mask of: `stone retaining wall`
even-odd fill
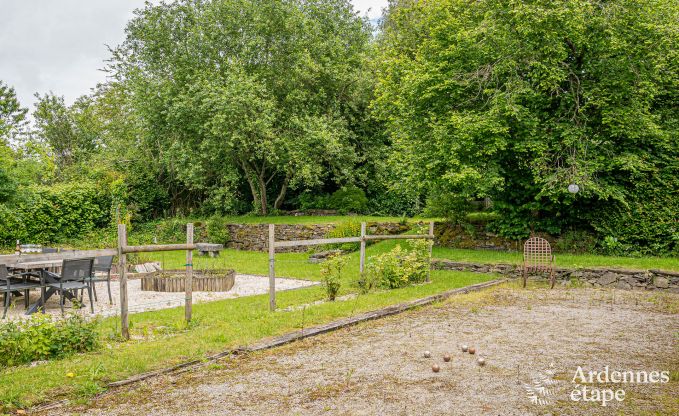
[[[240,250],[253,251],[268,251],[268,224],[228,224],[227,226],[230,236],[230,240],[226,247]],[[282,241],[316,239],[325,238],[327,234],[336,228],[337,224],[277,224],[275,227],[275,237],[277,241]],[[408,225],[397,223],[387,223],[367,222],[367,233],[376,235],[393,234],[403,233],[409,229]],[[310,247],[303,246],[299,247],[280,248],[275,251],[279,252],[306,252]]]
[[[644,271],[640,270],[606,269],[591,268],[577,269],[555,268],[554,272],[557,280],[567,281],[576,279],[586,286],[595,287],[606,287],[631,290],[667,290],[679,294],[679,272],[656,270]],[[432,268],[436,270],[445,270],[468,271],[482,273],[494,272],[511,277],[521,277],[521,266],[512,264],[483,264],[460,262],[442,259],[433,259]]]

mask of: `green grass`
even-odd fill
[[[118,342],[119,322],[114,318],[103,319],[99,325],[104,346],[97,352],[77,355],[32,367],[22,366],[0,370],[0,411],[29,406],[36,403],[64,398],[84,399],[102,391],[106,383],[126,378],[133,375],[166,367],[189,360],[202,358],[209,354],[252,343],[262,338],[328,322],[340,318],[460,287],[493,279],[495,275],[458,272],[432,271],[432,283],[360,295],[355,300],[322,303],[299,310],[268,312],[268,295],[252,296],[194,305],[194,323],[187,329],[183,323],[183,307],[135,314],[130,317],[132,341]],[[195,267],[233,267],[240,273],[264,274],[267,270],[267,253],[239,252],[227,250],[220,259],[196,258]],[[277,257],[277,275],[296,277],[316,280],[320,279],[319,266],[307,263],[305,254],[282,254]],[[279,309],[310,303],[325,298],[324,287],[316,286],[298,290],[279,292],[276,297]],[[341,294],[355,291],[354,281],[358,275],[358,254],[354,253],[349,256]],[[171,252],[152,256],[165,261],[167,268],[184,266],[184,252]],[[369,256],[389,250],[396,242],[385,242],[368,247]],[[71,372],[76,375],[72,379],[66,376]]]
[[[643,257],[639,258],[619,257],[585,254],[581,255],[575,254],[560,254],[556,253],[555,258],[556,266],[568,268],[588,268],[593,267],[635,269],[643,270],[656,269],[675,271],[679,271],[679,258],[673,257]],[[456,261],[495,264],[493,263],[505,263],[518,264],[522,262],[522,252],[511,252],[484,250],[458,249],[439,247],[433,247],[433,257],[448,259]]]

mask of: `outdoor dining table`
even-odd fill
[[[39,272],[43,283],[54,283],[59,281],[58,279],[48,273],[47,274],[48,269],[56,269],[61,268],[64,260],[58,259],[53,260],[32,261],[14,264],[13,268],[28,271],[35,270]],[[57,291],[57,288],[51,287],[46,290],[43,287],[44,295],[39,298],[38,301],[30,305],[26,312],[27,315],[32,314],[43,308],[43,298],[46,303]],[[66,291],[65,297],[70,300],[74,300],[76,297],[72,294]]]

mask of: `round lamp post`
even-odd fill
[[[579,185],[575,184],[570,184],[568,187],[568,191],[573,194],[574,194],[578,193],[580,189]]]

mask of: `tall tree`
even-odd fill
[[[9,143],[14,136],[19,133],[26,123],[26,115],[28,110],[21,106],[16,96],[15,90],[0,80],[0,140],[5,143]]]
[[[618,224],[640,212],[657,212],[644,221],[665,224],[661,229],[626,234],[629,243],[661,239],[672,241],[672,222],[677,220],[679,201],[676,195],[679,121],[679,8],[674,0],[639,1],[635,0],[514,1],[498,0],[471,2],[464,0],[441,0],[433,2],[398,1],[393,4],[384,26],[380,73],[375,106],[394,143],[394,160],[402,172],[403,183],[433,194],[446,193],[464,199],[491,196],[505,215],[505,232],[517,236],[527,235],[529,223],[557,233],[563,226],[587,222],[604,232],[624,233],[619,227],[604,226],[599,220],[612,212],[620,213]],[[657,189],[655,198],[634,196],[642,189]],[[570,183],[579,184],[581,192],[573,197],[566,189]]]
[[[331,178],[340,182],[351,178],[357,158],[354,147],[363,121],[354,119],[355,109],[366,105],[364,59],[370,36],[370,28],[367,22],[359,18],[347,0],[282,1],[274,0],[226,0],[198,1],[182,0],[170,4],[148,5],[128,24],[126,41],[115,50],[112,69],[120,81],[131,88],[137,108],[148,126],[149,141],[162,146],[161,159],[168,170],[192,189],[214,195],[231,193],[241,179],[247,182],[255,209],[264,215],[270,207],[280,208],[289,189],[315,185]]]

